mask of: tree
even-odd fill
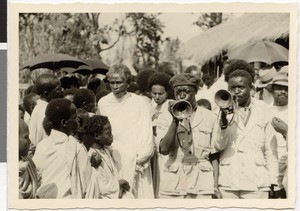
[[[132,34],[136,39],[136,47],[135,56],[137,57],[136,61],[138,62],[140,57],[142,60],[142,66],[153,66],[157,67],[159,60],[159,46],[162,41],[161,35],[163,34],[163,30],[164,26],[161,22],[156,16],[160,14],[140,13],[129,13],[125,15],[127,19],[133,26],[133,31],[127,31],[128,34]]]
[[[100,59],[100,53],[113,47],[124,33],[123,25],[123,21],[115,20],[113,24],[100,27],[99,22],[100,13],[20,13],[19,18],[20,66],[28,60],[40,54],[51,53],[65,53],[83,59]],[[115,40],[111,40],[107,37],[109,32],[114,32],[118,34],[117,38]]]
[[[198,19],[194,24],[198,26],[204,30],[206,30],[220,24],[221,23],[231,18],[232,14],[228,13],[201,13],[200,17]]]

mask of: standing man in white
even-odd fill
[[[117,167],[120,174],[120,179],[124,179],[128,181],[135,198],[154,198],[151,173],[150,159],[154,150],[151,117],[150,112],[144,100],[140,96],[126,91],[130,83],[131,75],[130,70],[124,65],[118,64],[112,66],[107,74],[107,77],[113,92],[100,99],[98,103],[100,114],[108,117],[110,122],[111,122],[114,141],[112,145],[113,155]]]

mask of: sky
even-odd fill
[[[200,14],[184,13],[179,14],[171,13],[163,13],[158,16],[158,17],[164,25],[164,38],[169,37],[174,39],[178,37],[182,43],[184,43],[190,39],[200,34],[202,30],[197,26],[192,24],[199,18]],[[104,24],[108,24],[112,22],[115,18],[119,18],[122,17],[122,14],[116,13],[103,13],[98,20]]]

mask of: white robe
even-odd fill
[[[90,160],[90,158],[94,152],[98,153],[101,157],[101,164],[96,168],[92,168],[92,170],[91,179],[87,187],[87,191],[85,199],[86,198],[100,198],[117,199],[119,196],[120,186],[119,188],[118,172],[115,166],[114,162],[112,158],[109,150],[105,148],[102,150],[91,148],[88,153]]]
[[[31,116],[29,124],[29,137],[34,146],[35,146],[43,139],[47,137],[46,133],[43,127],[43,122],[45,115],[46,108],[48,104],[49,103],[38,98],[37,103],[37,104],[34,109]]]
[[[152,129],[149,107],[143,99],[143,98],[133,93],[128,93],[121,98],[117,98],[111,93],[99,100],[98,105],[101,115],[107,115],[112,126],[112,132],[114,137],[114,141],[112,145],[113,155],[119,173],[119,177],[128,181],[135,198],[153,198],[153,190],[151,174],[150,159],[154,149]]]
[[[86,190],[87,182],[89,181],[91,169],[89,163],[87,152],[83,145],[78,143],[74,137],[65,134],[59,131],[52,129],[49,137],[41,141],[37,146],[33,160],[42,177],[41,185],[38,191],[39,198],[83,198]]]

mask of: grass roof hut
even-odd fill
[[[250,42],[265,40],[275,41],[280,38],[288,39],[289,33],[290,17],[289,13],[247,13],[237,18],[230,20],[214,27],[189,40],[186,44],[181,47],[179,53],[183,58],[192,60],[197,63],[202,65],[211,60],[216,60],[216,57],[231,49]]]

